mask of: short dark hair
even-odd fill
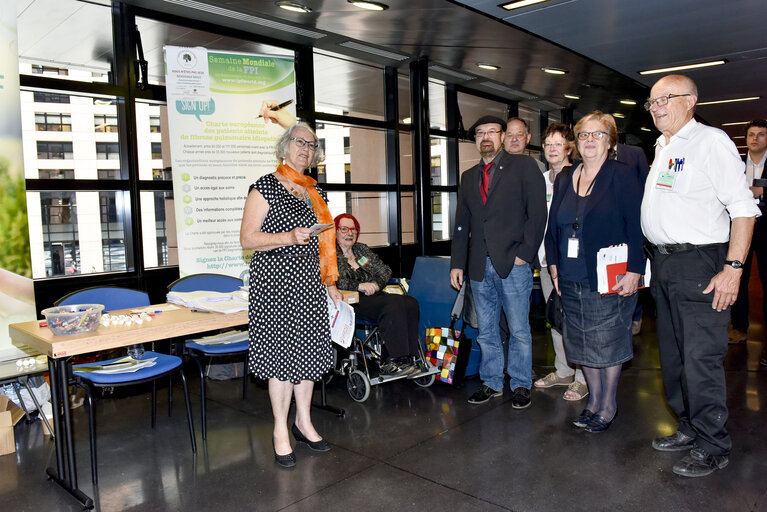
[[[526,131],[529,132],[529,127],[528,122],[523,119],[519,117],[512,117],[507,120],[506,124],[506,128],[508,128],[508,124],[513,121],[517,121],[521,122],[524,126]]]
[[[553,123],[548,125],[545,131],[544,131],[542,139],[544,143],[548,137],[554,134],[560,134],[567,142],[565,150],[574,151],[575,147],[575,138],[572,129],[567,125],[563,123]]]
[[[747,135],[749,129],[752,127],[764,128],[767,129],[767,120],[763,119],[755,119],[751,121],[745,126],[744,134]]]

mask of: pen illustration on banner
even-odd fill
[[[277,111],[282,109],[288,106],[293,103],[293,99],[291,99],[284,102],[274,106],[269,109],[269,110],[273,111]],[[257,119],[262,118],[263,116],[259,114],[256,118]]]

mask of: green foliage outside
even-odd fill
[[[8,161],[0,157],[0,267],[17,274],[32,278],[31,263],[29,252],[29,238],[25,182],[23,177],[16,178],[10,177]]]

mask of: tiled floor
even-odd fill
[[[734,446],[729,467],[703,479],[685,479],[672,474],[671,467],[682,454],[654,452],[649,445],[653,437],[673,433],[676,425],[663,400],[653,323],[648,313],[642,334],[635,338],[635,356],[622,375],[619,393],[619,415],[613,427],[605,434],[589,434],[570,426],[568,420],[579,413],[583,404],[561,400],[564,387],[533,391],[533,407],[520,411],[511,408],[509,394],[476,407],[465,401],[480,383],[475,377],[459,389],[438,383],[426,390],[406,381],[374,387],[368,402],[357,404],[347,396],[344,381],[337,378],[329,385],[329,402],[346,409],[345,419],[320,410],[313,412],[316,427],[333,445],[329,453],[313,453],[304,445],[297,445],[298,466],[292,470],[279,469],[273,461],[271,443],[271,415],[265,387],[250,383],[248,400],[242,401],[239,381],[209,382],[208,443],[201,443],[197,379],[191,379],[199,448],[196,458],[191,454],[180,389],[175,393],[176,405],[173,417],[161,414],[154,432],[149,425],[149,397],[145,395],[99,401],[97,409],[100,483],[97,490],[90,484],[85,407],[74,411],[81,488],[96,499],[98,509],[109,511],[140,510],[379,511],[418,510],[479,511],[647,510],[652,511],[767,511],[767,368],[758,366],[763,326],[753,326],[749,342],[732,347],[726,363],[730,412],[728,425]],[[0,457],[0,501],[3,510],[55,511],[80,510],[79,503],[45,478],[44,467],[55,464],[53,444],[42,436],[40,423],[16,426],[17,453]],[[546,333],[538,324],[534,338],[534,365],[539,375],[548,372],[554,356]]]

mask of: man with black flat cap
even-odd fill
[[[451,285],[457,289],[461,287],[465,275],[470,279],[478,320],[478,340],[482,356],[479,373],[484,385],[469,398],[471,404],[480,404],[503,394],[504,353],[499,330],[500,309],[505,310],[510,333],[507,366],[512,393],[512,407],[522,409],[530,406],[530,389],[532,382],[532,341],[529,323],[529,299],[532,288],[532,267],[543,237],[547,215],[545,181],[533,158],[525,155],[513,155],[503,151],[505,120],[489,115],[480,118],[468,131],[468,138],[475,141],[481,158],[479,163],[463,173],[459,190],[451,255]]]

